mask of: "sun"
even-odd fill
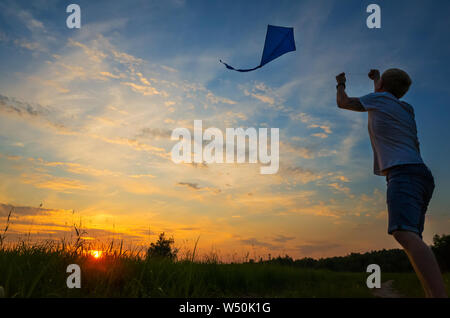
[[[102,257],[103,253],[102,251],[98,250],[90,250],[89,253],[94,259],[100,259]]]

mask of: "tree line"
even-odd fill
[[[351,253],[345,256],[340,256],[315,259],[308,257],[294,260],[293,258],[287,255],[263,260],[262,258],[257,262],[252,259],[243,263],[262,264],[275,264],[293,266],[312,269],[326,269],[334,271],[359,272],[370,264],[377,264],[382,268],[384,272],[412,272],[413,269],[405,252],[401,249],[383,249],[376,251],[372,251],[364,253]],[[147,253],[147,258],[163,258],[176,261],[178,249],[174,247],[174,238],[166,238],[164,233],[161,233],[158,239],[155,243],[151,243]],[[435,235],[433,238],[433,245],[430,246],[436,257],[442,271],[446,272],[450,271],[450,235]]]
[[[258,263],[271,263],[295,266],[306,268],[319,269],[326,269],[336,271],[361,272],[361,268],[365,268],[370,264],[377,264],[382,268],[384,272],[412,272],[413,269],[405,252],[401,249],[383,249],[376,251],[372,251],[364,253],[351,253],[345,256],[330,257],[317,259],[310,258],[308,257],[294,260],[290,256],[286,255],[283,257],[279,256],[268,260],[264,260],[260,259]],[[450,271],[450,235],[435,235],[433,238],[433,245],[431,247],[436,257],[442,271],[446,272]],[[254,263],[254,260],[250,260],[249,263]]]

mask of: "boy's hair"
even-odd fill
[[[409,88],[412,82],[408,74],[404,71],[400,69],[393,68],[387,70],[383,73],[381,77],[383,82],[383,88],[392,94],[399,99],[405,95]]]

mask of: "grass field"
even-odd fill
[[[393,286],[398,292],[406,297],[414,297],[412,298],[420,297],[424,297],[424,293],[421,287],[418,279],[414,273],[387,273],[382,275],[382,281],[393,280],[394,282]],[[447,290],[447,294],[449,294],[450,288],[450,273],[444,273],[444,279],[446,286]]]
[[[366,285],[367,273],[347,273],[308,269],[276,264],[223,264],[216,261],[194,261],[188,260],[174,261],[159,259],[146,259],[127,253],[120,254],[114,253],[96,258],[91,255],[83,255],[60,248],[49,246],[27,246],[23,244],[7,249],[0,249],[0,284],[3,288],[3,297],[373,297]],[[418,280],[413,273],[399,274],[382,274],[382,281],[393,279],[395,288],[405,296],[416,297],[423,296]],[[81,289],[69,289],[66,285],[67,276],[66,269],[69,264],[78,264],[81,268]],[[450,275],[446,273],[446,282],[449,287]]]

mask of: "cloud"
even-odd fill
[[[275,101],[272,97],[260,94],[252,93],[250,93],[248,94],[255,98],[259,100],[264,103],[271,104],[269,105],[274,105],[275,103]]]
[[[314,119],[312,116],[307,114],[303,112],[299,112],[301,113],[296,113],[290,114],[290,118],[295,121],[298,120],[302,122],[303,123],[309,123],[313,121]]]
[[[183,182],[178,182],[177,185],[186,187],[196,191],[205,191],[217,194],[221,192],[221,190],[216,188],[210,187],[201,187],[197,184],[199,183]]]
[[[141,64],[145,61],[143,59],[139,58],[124,52],[121,52],[110,45],[110,49],[115,59],[120,63],[124,64],[135,65]]]
[[[267,104],[271,107],[276,109],[285,111],[287,109],[283,105],[285,100],[282,96],[273,89],[262,82],[255,82],[249,87],[248,85],[243,87],[244,95],[253,97],[263,103]]]
[[[281,142],[280,140],[280,154],[283,150],[283,152],[290,152],[295,154],[300,157],[307,159],[311,159],[315,158],[317,154],[312,151],[312,149],[294,144],[289,142]]]
[[[141,129],[140,133],[137,134],[137,137],[150,138],[159,138],[170,139],[170,138],[172,131],[168,129],[164,128],[151,128],[147,127]]]
[[[44,173],[32,173],[30,174],[26,173],[22,173],[20,177],[23,183],[31,184],[37,188],[43,188],[57,191],[65,193],[71,193],[75,190],[88,190],[89,188],[87,185],[78,180],[69,178],[59,177]]]
[[[241,239],[240,242],[245,245],[257,246],[261,247],[272,248],[276,248],[273,244],[259,240],[258,239],[253,237],[254,238],[245,239]]]
[[[18,160],[22,159],[22,156],[9,155],[5,155],[1,153],[0,154],[0,158],[3,157],[7,158],[9,160]]]
[[[7,217],[12,209],[11,218],[11,224],[8,230],[8,241],[12,241],[17,240],[26,233],[34,240],[43,240],[48,241],[55,240],[60,241],[61,238],[67,237],[72,234],[75,238],[73,223],[79,218],[75,218],[74,210],[55,209],[38,207],[22,206],[0,203],[0,217]],[[110,243],[112,237],[125,240],[141,240],[150,233],[147,231],[135,231],[131,233],[125,231],[115,230],[112,231],[91,226],[82,225],[80,230],[82,231],[82,238],[86,240],[97,240]],[[76,227],[81,227],[78,223]],[[141,233],[143,235],[135,235]]]
[[[337,153],[337,157],[339,164],[344,165],[348,165],[351,161],[353,159],[352,154],[353,149],[362,139],[366,137],[362,132],[366,124],[365,120],[361,117],[355,117],[350,124],[350,128],[348,132],[341,140],[339,147],[335,148],[340,150]]]
[[[135,178],[155,178],[155,176],[150,174],[137,174],[135,175],[130,175],[130,177]]]
[[[32,104],[19,101],[15,99],[0,95],[0,112],[21,116],[36,118],[36,124],[42,123],[51,128],[56,130],[58,134],[65,135],[72,135],[81,136],[93,139],[97,139],[106,143],[127,146],[137,151],[144,151],[165,159],[170,159],[170,156],[164,148],[151,145],[144,143],[133,138],[117,137],[109,137],[94,133],[75,131],[69,129],[64,125],[60,123],[56,118],[57,113],[53,107],[44,107],[38,104]],[[93,117],[88,115],[88,119]],[[144,134],[149,132],[144,130]],[[107,124],[111,124],[110,120]]]
[[[15,39],[14,42],[14,44],[20,47],[27,49],[31,51],[37,51],[44,52],[48,50],[44,47],[43,47],[41,43],[37,42],[31,42],[25,39]]]
[[[42,83],[45,85],[50,86],[54,88],[59,92],[64,94],[70,92],[70,90],[62,85],[61,84],[60,82],[53,80],[41,80],[41,84]]]
[[[17,12],[17,16],[24,22],[27,28],[31,31],[35,31],[36,29],[41,30],[45,30],[44,24],[40,21],[34,18],[32,14],[30,12],[23,10],[21,10]]]
[[[327,138],[328,136],[327,134],[323,133],[317,133],[310,135],[316,137],[323,139]]]
[[[161,68],[169,72],[175,73],[173,72],[177,72],[179,71],[174,68],[164,65],[160,65]]]
[[[223,121],[226,127],[232,127],[236,125],[237,125],[238,122],[244,122],[248,120],[248,119],[247,115],[241,112],[233,111],[227,111],[221,116],[224,117]]]
[[[222,97],[217,96],[212,93],[213,92],[208,91],[206,95],[206,97],[211,103],[216,104],[221,103],[233,105],[237,103],[236,102],[230,99]]]
[[[152,153],[159,153],[161,156],[166,157],[165,153],[165,149],[160,147],[157,147],[140,142],[135,139],[119,137],[111,138],[95,134],[88,134],[88,136],[101,140],[107,143],[122,145],[128,146],[138,151],[144,151]]]
[[[331,204],[326,204],[325,202],[319,201],[319,203],[307,206],[297,207],[290,207],[282,211],[280,215],[296,214],[305,215],[312,215],[317,216],[324,217],[328,219],[339,219],[343,216],[345,211],[340,211],[340,209],[336,207]]]
[[[112,144],[124,145],[138,151],[145,151],[167,159],[169,157],[164,148],[153,146],[136,140],[136,139],[120,137],[108,137],[93,133],[89,133],[73,131],[64,126],[51,117],[55,117],[55,112],[53,108],[45,107],[38,104],[34,104],[18,101],[13,98],[9,98],[3,95],[0,95],[0,112],[3,112],[15,115],[30,117],[42,120],[47,125],[54,129],[56,129],[59,134],[84,136],[89,138],[98,139],[104,142]],[[149,133],[149,131],[143,130],[144,135]]]
[[[182,182],[178,182],[178,185],[185,186],[192,189],[197,190],[201,189],[198,185],[197,183]]]
[[[96,48],[91,45],[91,46],[75,41],[71,38],[69,38],[68,43],[69,46],[72,46],[81,48],[88,57],[89,58],[93,61],[98,63],[104,60],[107,56],[108,55],[101,50]]]
[[[98,169],[77,163],[67,162],[58,162],[46,161],[41,158],[37,158],[39,159],[35,160],[44,166],[51,167],[62,166],[66,171],[71,172],[77,174],[83,174],[93,176],[118,176],[121,174],[105,169]],[[33,158],[29,158],[29,160],[34,160]]]
[[[326,125],[325,125],[312,124],[307,127],[309,128],[318,128],[323,129],[324,133],[329,134],[331,134],[331,131],[330,126]]]
[[[350,188],[344,186],[338,183],[332,183],[328,184],[329,187],[340,192],[343,192],[347,194],[350,194]]]
[[[151,85],[147,78],[144,77],[142,73],[138,72],[136,72],[136,74],[139,78],[139,80],[140,80],[142,84],[149,86]]]
[[[163,94],[155,88],[150,86],[139,85],[131,82],[122,82],[122,84],[127,86],[131,87],[132,90],[145,96],[149,96]]]
[[[295,237],[291,236],[277,235],[273,240],[276,242],[281,243],[285,243],[287,242],[295,239]]]
[[[100,75],[106,78],[118,79],[124,77],[120,75],[116,75],[106,71],[102,71],[101,73],[100,71]]]
[[[0,111],[16,114],[20,116],[28,116],[37,117],[43,115],[47,115],[50,110],[38,104],[32,104],[20,101],[0,94]]]
[[[330,124],[322,121],[321,120],[306,113],[302,112],[298,113],[291,113],[289,116],[291,120],[295,121],[299,121],[305,124],[309,124],[307,126],[308,129],[320,129],[323,131],[319,133],[313,133],[311,136],[317,137],[323,139],[327,138],[332,132]]]
[[[279,171],[280,175],[284,182],[289,181],[293,182],[294,184],[298,182],[303,184],[318,180],[324,178],[324,172],[316,172],[310,169],[308,169],[298,166],[291,166],[281,165]]]
[[[0,203],[0,216],[5,217],[9,214],[12,209],[11,217],[14,219],[17,215],[21,216],[32,215],[44,214],[49,213],[52,211],[58,212],[59,210],[35,207],[25,206],[17,206],[10,204],[8,204]]]
[[[328,137],[328,135],[332,133],[331,129],[329,125],[319,124],[311,124],[307,127],[311,129],[319,128],[323,130],[323,132],[317,133],[313,133],[312,136],[313,136],[324,139]]]
[[[201,163],[197,163],[193,161],[192,161],[190,165],[195,168],[208,168],[208,164],[204,161]]]

